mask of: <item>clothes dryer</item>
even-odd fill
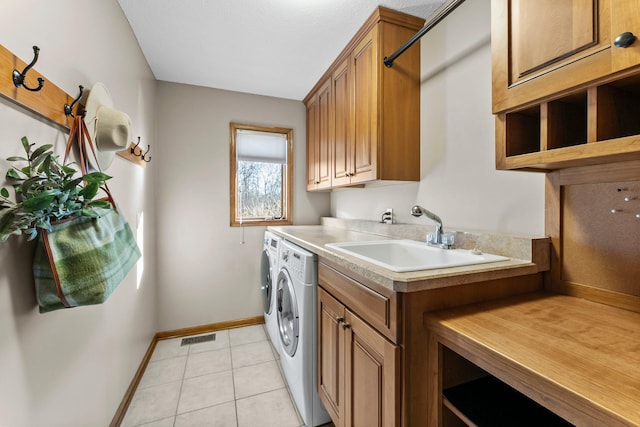
[[[281,352],[276,315],[276,311],[275,307],[276,301],[275,297],[276,293],[275,289],[276,285],[276,280],[279,268],[279,251],[281,238],[269,231],[265,231],[264,238],[264,243],[261,261],[260,287],[263,306],[266,329],[273,346],[280,355]]]
[[[277,279],[276,292],[276,314],[280,342],[282,350],[280,360],[287,383],[302,420],[308,427],[321,425],[330,421],[330,417],[320,401],[317,391],[316,320],[317,280],[317,256],[283,239],[280,245],[280,267]]]

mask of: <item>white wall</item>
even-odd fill
[[[542,174],[495,170],[494,121],[491,108],[490,0],[474,0],[465,2],[421,39],[421,181],[417,183],[386,185],[369,185],[363,189],[352,189],[331,193],[332,215],[337,217],[379,220],[385,208],[393,208],[397,220],[406,223],[424,223],[427,219],[410,217],[411,205],[418,204],[438,214],[446,227],[534,234],[542,235],[544,231],[544,178]]]
[[[0,244],[0,427],[102,427],[109,424],[156,330],[154,275],[154,212],[151,208],[154,196],[154,175],[157,166],[153,161],[145,171],[117,157],[107,172],[114,176],[110,186],[121,209],[135,231],[137,212],[145,212],[145,270],[139,286],[136,279],[137,267],[124,281],[105,304],[39,314],[35,299],[31,269],[32,245],[17,239]],[[103,81],[110,90],[115,106],[131,115],[134,134],[142,136],[143,143],[155,144],[154,125],[155,82],[127,22],[116,1],[84,0],[3,0],[0,4],[0,27],[2,31],[1,44],[28,63],[32,57],[32,44],[41,47],[40,58],[35,68],[52,82],[75,96],[79,83],[89,88],[95,81]],[[54,143],[57,153],[63,152],[66,135],[50,126],[32,118],[5,102],[0,102],[0,186],[5,186],[4,175],[9,165],[5,158],[23,153],[19,138],[25,135],[36,144]]]
[[[293,217],[295,224],[318,224],[320,216],[329,215],[329,195],[307,193],[304,186],[306,175],[305,145],[306,137],[306,111],[302,102],[178,84],[160,82],[158,93],[158,131],[160,151],[156,158],[159,170],[157,203],[158,241],[159,329],[163,331],[258,316],[263,313],[259,293],[259,264],[265,227],[230,227],[229,204],[229,161],[230,145],[229,122],[234,122],[294,128],[294,202]]]

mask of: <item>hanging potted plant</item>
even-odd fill
[[[14,166],[6,172],[6,179],[12,183],[15,191],[15,201],[11,199],[9,190],[4,187],[0,189],[0,240],[5,241],[12,235],[26,235],[29,241],[35,239],[41,230],[52,231],[52,223],[69,218],[82,216],[96,218],[100,215],[96,209],[111,208],[111,204],[105,200],[95,199],[101,186],[111,177],[101,172],[92,172],[76,178],[78,171],[69,164],[62,164],[53,153],[51,143],[35,148],[25,136],[21,141],[27,157],[17,156],[7,158],[13,162],[22,162],[22,166]]]
[[[21,166],[14,166],[7,171],[6,179],[12,183],[15,191],[15,200],[11,199],[9,189],[0,187],[0,241],[6,241],[11,235],[26,235],[29,240],[37,239],[33,263],[33,274],[40,313],[66,308],[104,303],[140,258],[141,254],[128,223],[118,211],[106,183],[111,177],[99,171],[87,173],[88,152],[96,153],[83,119],[77,116],[73,123],[66,149],[65,161],[61,162],[51,149],[53,145],[47,144],[36,148],[23,136],[22,143],[26,156],[8,157],[10,162],[21,162]],[[70,163],[66,163],[66,157],[74,145],[78,149],[82,176],[76,176],[78,171]],[[117,134],[108,130],[119,125],[120,121],[109,117],[101,119],[101,125],[107,129],[100,129],[108,138]],[[101,189],[109,196],[105,199],[96,198]],[[119,138],[129,138],[127,134]]]

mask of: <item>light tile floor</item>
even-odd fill
[[[270,427],[297,427],[302,425],[283,378],[277,354],[271,345],[263,325],[257,325],[214,332],[216,340],[181,346],[182,337],[158,342],[122,423],[121,427]]]

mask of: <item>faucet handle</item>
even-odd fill
[[[426,235],[426,241],[427,243],[436,244],[438,243],[437,238],[437,234],[432,232],[428,232]]]
[[[451,249],[454,247],[455,237],[455,233],[445,232],[440,234],[440,239],[438,239],[438,233],[429,232],[426,236],[426,240],[428,244],[434,245],[444,249]]]
[[[449,248],[453,248],[455,241],[455,234],[450,232],[446,232],[442,234],[441,238],[443,246],[445,246]]]

